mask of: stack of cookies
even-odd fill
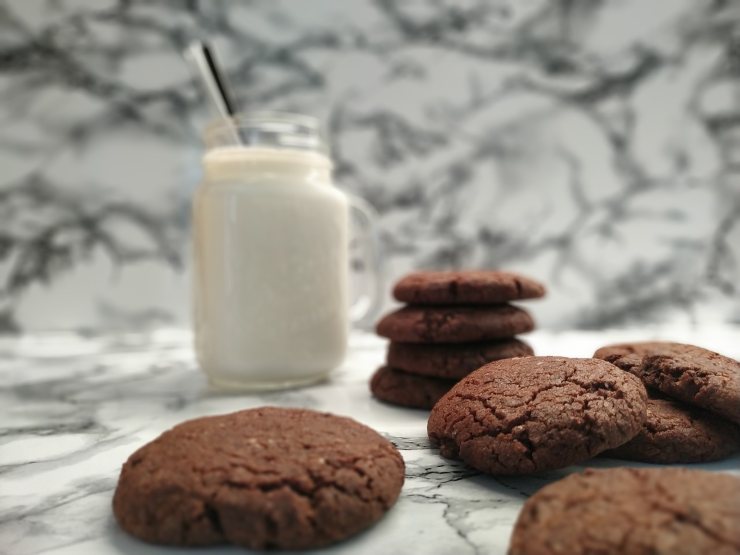
[[[638,435],[628,442],[603,454],[612,458],[662,464],[693,463],[719,460],[740,451],[740,362],[694,345],[665,342],[639,342],[606,346],[595,351],[594,358],[604,360],[638,377],[647,389],[646,421]]]
[[[531,347],[514,336],[534,330],[534,322],[529,312],[508,303],[512,301],[542,297],[545,293],[544,285],[515,273],[499,271],[429,271],[409,274],[397,283],[393,291],[394,298],[408,304],[385,316],[377,325],[377,333],[391,340],[385,365],[378,369],[371,379],[370,390],[376,398],[392,404],[415,408],[430,409],[458,381],[474,370],[491,361],[533,355]]]
[[[456,384],[432,409],[427,428],[430,440],[439,447],[441,456],[462,460],[479,471],[499,475],[519,475],[552,470],[584,462],[599,455],[651,463],[680,464],[719,460],[740,451],[740,362],[693,345],[651,342],[614,345],[598,349],[593,358],[572,358],[553,356],[535,356],[494,361],[476,370]]]

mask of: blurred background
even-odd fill
[[[477,1],[310,0],[292,1],[0,0],[0,332],[9,333],[48,329],[95,331],[189,326],[189,204],[200,175],[201,131],[210,109],[180,52],[195,38],[214,43],[243,110],[268,108],[303,112],[321,117],[331,133],[338,186],[367,200],[379,211],[389,282],[412,268],[498,267],[522,271],[548,283],[549,297],[531,306],[542,328],[598,328],[680,320],[692,323],[740,321],[740,3],[728,0],[641,0]]]

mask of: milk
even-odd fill
[[[194,236],[194,325],[196,354],[200,365],[213,385],[224,388],[261,389],[303,384],[318,380],[341,363],[345,355],[348,329],[348,200],[332,183],[330,158],[318,151],[262,146],[225,146],[211,149],[204,156],[204,181],[196,192],[193,204]]]

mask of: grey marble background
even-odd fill
[[[322,116],[331,130],[340,186],[367,199],[379,210],[390,280],[414,267],[502,267],[524,271],[549,283],[549,298],[531,307],[543,327],[602,327],[671,320],[740,320],[740,2],[726,0],[608,1],[296,0],[290,1],[0,0],[0,328],[4,331],[67,328],[89,330],[187,325],[189,318],[188,249],[190,196],[199,178],[199,131],[208,117],[206,104],[179,52],[193,37],[214,41],[244,109],[288,109]]]

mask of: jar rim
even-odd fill
[[[209,147],[231,145],[255,146],[267,143],[278,148],[282,148],[315,151],[328,154],[329,150],[319,119],[313,116],[290,112],[262,110],[238,113],[226,118],[219,118],[208,123],[203,131],[204,143]]]
[[[244,123],[297,123],[319,130],[320,126],[319,119],[313,116],[293,112],[265,110],[240,112],[226,118],[220,117],[210,120],[206,125],[204,132],[207,134],[217,130]]]

